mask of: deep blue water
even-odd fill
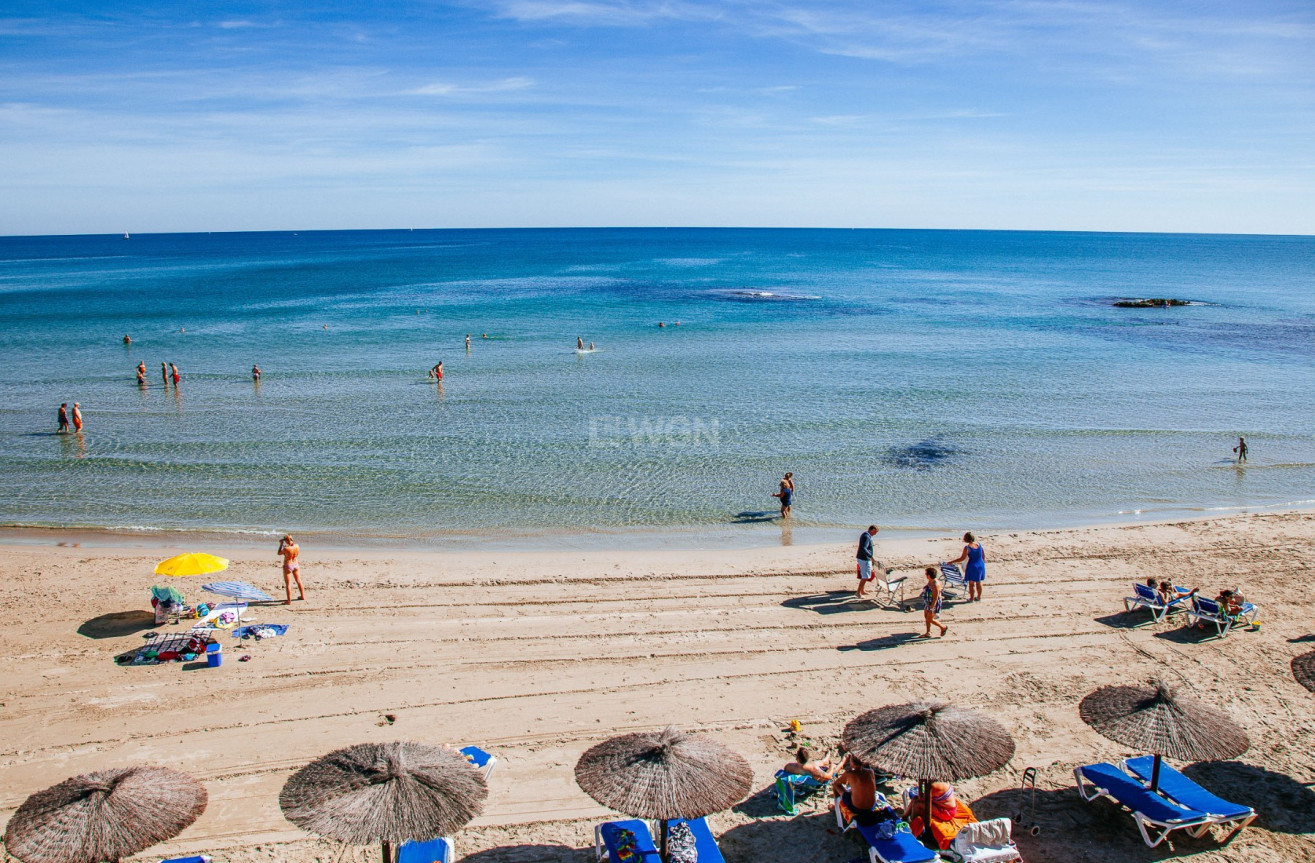
[[[764,519],[781,473],[794,470],[798,485],[795,518],[803,531],[864,524],[955,529],[1037,526],[1311,501],[1315,496],[1315,237],[1285,237],[921,231],[636,229],[343,232],[0,238],[0,524],[324,532],[432,540],[636,527],[779,535]],[[78,400],[87,419],[84,435],[54,435],[57,405]],[[1200,304],[1176,309],[1114,309],[1114,297],[1184,297]],[[1237,434],[1248,435],[1253,461],[1242,471],[1227,462]],[[160,361],[176,362],[184,379],[177,389],[162,386]],[[446,373],[441,391],[424,372],[441,359]],[[576,335],[598,346],[591,355],[574,352]],[[135,386],[137,362],[146,362],[148,387]],[[253,362],[265,373],[258,387],[248,374]]]

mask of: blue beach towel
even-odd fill
[[[240,638],[249,636],[259,638],[275,637],[285,635],[289,625],[265,623],[267,624],[252,624],[234,628],[231,635],[235,638]]]

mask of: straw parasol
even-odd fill
[[[1229,759],[1241,754],[1250,746],[1244,730],[1224,712],[1189,698],[1182,698],[1164,681],[1156,681],[1152,686],[1112,686],[1099,689],[1086,696],[1079,705],[1080,717],[1097,732],[1113,741],[1153,752],[1154,756],[1151,790],[1157,790],[1162,758],[1166,756],[1185,761],[1201,761]]]
[[[847,724],[841,737],[845,748],[863,763],[890,774],[918,779],[926,807],[925,824],[931,829],[931,782],[952,781],[984,775],[1002,767],[1012,758],[1016,748],[1012,737],[1002,725],[986,715],[940,701],[891,705],[863,713]]]
[[[1299,683],[1310,691],[1315,692],[1315,650],[1295,657],[1291,662],[1291,667],[1294,677]]]
[[[685,733],[669,726],[659,732],[631,733],[611,738],[587,750],[578,760],[574,770],[577,784],[590,796],[603,805],[636,818],[659,820],[661,839],[660,851],[663,861],[667,859],[667,820],[680,818],[687,819],[699,818],[731,807],[746,797],[753,781],[753,771],[745,758],[714,739],[705,735]]]
[[[303,767],[288,779],[278,798],[286,819],[308,831],[354,845],[382,843],[384,863],[391,863],[392,846],[411,840],[428,840],[454,832],[481,812],[488,792],[484,776],[457,750],[411,742],[377,744],[362,744],[337,750]]]
[[[192,824],[206,808],[208,796],[203,784],[187,774],[167,768],[138,766],[98,771],[68,779],[29,797],[10,818],[3,840],[9,853],[25,863],[113,863],[175,836]]]

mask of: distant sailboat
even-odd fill
[[[126,230],[123,235],[123,239],[127,240],[130,239],[130,235]]]

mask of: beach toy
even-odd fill
[[[222,645],[216,642],[212,642],[207,645],[206,650],[207,665],[212,668],[220,667],[222,664]]]
[[[801,729],[801,723],[796,719],[792,719],[789,724],[790,729],[794,732],[798,733]]]

